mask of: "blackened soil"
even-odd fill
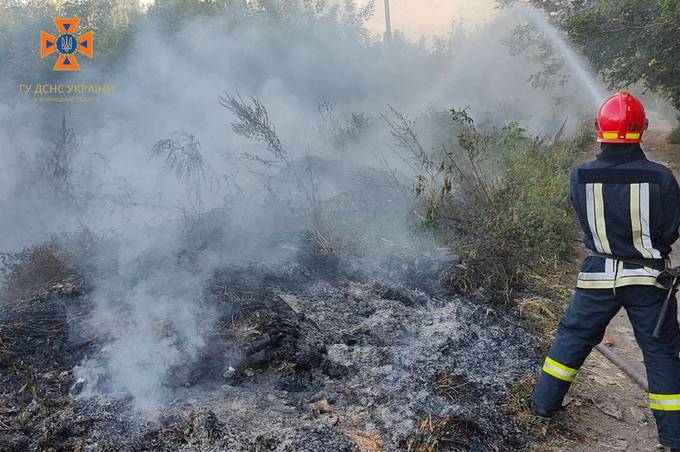
[[[526,447],[527,438],[510,421],[503,407],[508,386],[536,369],[538,339],[509,311],[489,303],[482,294],[468,298],[440,291],[437,284],[441,261],[426,260],[389,262],[369,270],[333,260],[332,271],[315,271],[307,261],[270,266],[223,267],[206,285],[206,297],[220,309],[220,322],[207,338],[203,357],[168,376],[168,399],[159,407],[140,410],[132,400],[100,395],[80,399],[72,370],[88,355],[95,355],[106,340],[87,332],[87,293],[57,290],[33,298],[25,312],[3,320],[3,347],[0,358],[0,450],[159,451],[233,451],[244,450],[315,451],[396,450],[436,443],[440,450],[520,450]],[[10,331],[11,321],[24,323],[24,332]],[[48,311],[52,317],[47,328],[41,322]]]

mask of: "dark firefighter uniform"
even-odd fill
[[[665,447],[680,448],[680,332],[678,327],[676,301],[672,299],[661,337],[655,340],[652,334],[667,291],[656,282],[656,277],[668,262],[671,245],[677,240],[680,223],[680,191],[672,172],[662,165],[647,160],[639,144],[604,144],[596,160],[579,165],[571,173],[571,199],[584,233],[584,244],[594,253],[582,262],[574,297],[559,326],[557,335],[550,349],[534,391],[533,404],[537,413],[552,414],[559,409],[572,381],[593,347],[601,342],[607,325],[621,307],[625,308],[631,321],[636,339],[643,353],[649,384],[649,403],[656,419],[660,441]],[[640,259],[648,259],[653,266],[640,265]],[[625,259],[632,257],[636,264]]]

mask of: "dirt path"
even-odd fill
[[[536,450],[556,450],[589,451],[595,450],[650,451],[659,450],[654,419],[648,407],[646,392],[637,385],[618,368],[597,352],[593,352],[584,365],[574,386],[570,392],[567,407],[555,421],[567,429],[569,439],[561,438],[539,446]],[[644,375],[644,365],[641,353],[635,341],[630,323],[624,309],[614,318],[606,333],[614,339],[612,350],[622,357]],[[666,164],[674,170],[676,176],[680,175],[680,146],[670,145],[666,139],[666,133],[658,131],[649,131],[644,144],[645,151],[650,159]],[[675,256],[676,264],[680,256]]]

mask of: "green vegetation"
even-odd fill
[[[466,110],[445,112],[430,111],[414,120],[392,109],[391,115],[382,117],[390,129],[395,149],[407,165],[417,173],[413,189],[420,202],[416,213],[422,230],[436,241],[449,247],[459,256],[459,263],[441,277],[444,285],[463,293],[470,293],[482,288],[487,289],[503,302],[511,301],[517,288],[530,288],[539,295],[564,299],[564,292],[553,293],[540,287],[553,285],[547,279],[564,279],[565,269],[572,269],[579,231],[569,198],[569,172],[583,149],[593,141],[594,133],[585,123],[573,137],[548,140],[530,136],[525,129],[513,122],[500,129],[480,130]],[[535,325],[548,336],[548,325]],[[559,304],[550,308],[557,312],[561,309]],[[530,305],[525,309],[533,312]]]
[[[422,202],[417,215],[423,230],[459,253],[460,262],[444,281],[464,293],[486,287],[508,301],[516,287],[529,284],[531,274],[546,265],[570,259],[577,234],[568,197],[568,173],[582,143],[580,138],[553,144],[530,136],[515,122],[501,129],[479,131],[466,111],[441,112],[431,111],[422,117],[428,128],[424,134],[432,142],[423,144],[415,131],[415,121],[394,110],[383,118],[403,158],[417,175],[412,188]],[[95,31],[98,47],[98,58],[107,67],[113,67],[130,52],[129,45],[143,24],[152,22],[170,36],[180,23],[199,16],[222,20],[229,29],[257,20],[271,21],[273,26],[288,20],[330,21],[345,33],[350,33],[360,42],[369,43],[365,22],[373,14],[373,1],[362,7],[349,0],[331,8],[322,1],[242,1],[158,0],[145,11],[136,0],[82,0],[51,2],[11,0],[0,6],[0,29],[6,45],[1,51],[11,79],[30,73],[45,80],[62,75],[52,73],[48,60],[40,73],[34,72],[35,55],[26,55],[17,44],[34,39],[34,31],[51,26],[51,17],[66,16],[81,17],[84,26]],[[572,11],[562,19],[577,42],[602,15],[612,16],[602,24],[615,25],[632,37],[610,46],[612,39],[601,40],[598,34],[589,52],[620,52],[616,58],[601,58],[619,65],[609,71],[610,79],[630,83],[643,79],[672,98],[678,97],[671,80],[677,79],[676,49],[656,45],[665,42],[665,30],[676,23],[679,8],[670,2],[657,0],[654,8],[629,0],[636,14],[612,15],[613,3],[602,1],[580,13]],[[268,122],[264,106],[227,95],[220,101],[239,118],[234,132],[264,142],[275,160],[288,168],[315,219],[320,215],[316,180],[309,164],[303,169],[294,165]],[[197,138],[189,134],[179,133],[156,143],[152,155],[165,159],[166,166],[186,185],[197,213],[203,213],[202,188],[207,182]],[[72,199],[72,161],[77,148],[74,134],[62,116],[62,127],[43,172],[65,189],[64,198]],[[344,124],[335,124],[332,106],[320,105],[324,131],[335,148],[346,153],[375,121],[359,112]],[[446,44],[439,40],[434,53],[453,49],[463,30],[458,23]],[[655,74],[630,70],[644,56]],[[633,43],[640,47],[634,57],[618,48]],[[558,2],[553,2],[557,11],[569,9]],[[639,33],[650,39],[631,39]]]
[[[671,101],[676,108],[680,108],[680,48],[677,44],[680,25],[680,3],[672,0],[655,0],[641,1],[637,0],[611,1],[600,0],[591,8],[585,9],[566,21],[566,27],[573,40],[581,47],[596,69],[601,71],[612,86],[626,86],[640,82],[658,94],[662,95]]]
[[[465,111],[452,111],[454,127],[461,131],[456,149],[446,152],[439,178],[443,181],[454,180],[452,189],[440,191],[436,212],[432,212],[431,195],[427,195],[425,225],[430,226],[429,217],[440,218],[435,234],[453,247],[460,257],[458,265],[444,277],[444,282],[457,290],[468,293],[485,287],[499,294],[503,300],[509,301],[517,287],[530,285],[536,274],[546,274],[546,267],[551,268],[572,262],[578,231],[569,199],[569,172],[586,142],[583,134],[552,145],[530,136],[516,124],[511,124],[502,129],[484,133],[477,130],[472,120]],[[445,187],[452,182],[440,182],[438,186]]]
[[[677,126],[671,133],[668,138],[670,143],[673,144],[680,144],[680,126]]]
[[[26,52],[26,43],[37,43],[38,29],[52,34],[57,33],[51,18],[58,17],[77,17],[81,19],[80,30],[92,30],[95,34],[96,57],[100,68],[104,70],[112,68],[125,56],[137,25],[142,20],[142,10],[137,0],[67,0],[63,1],[15,0],[7,0],[0,3],[0,36],[5,44],[0,51],[9,79],[16,80],[26,83],[31,80],[54,81],[63,79],[64,75],[51,70],[54,60],[44,59],[40,64],[40,70],[36,72],[37,47],[31,47],[31,51]]]
[[[533,5],[548,11],[585,55],[596,70],[602,73],[612,88],[620,88],[639,83],[669,100],[676,108],[680,108],[680,48],[677,44],[680,27],[680,2],[673,0],[598,0],[589,2],[582,0],[532,0]],[[500,3],[510,3],[505,0]]]

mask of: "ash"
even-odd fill
[[[509,309],[490,303],[482,292],[469,298],[441,290],[437,276],[452,263],[447,257],[427,255],[414,260],[393,256],[372,267],[339,258],[298,258],[272,264],[227,265],[214,272],[206,282],[203,296],[218,315],[197,360],[186,366],[174,366],[163,384],[167,391],[160,406],[140,408],[133,398],[101,393],[82,395],[89,382],[77,378],[74,368],[104,352],[106,340],[87,328],[87,317],[92,307],[85,281],[70,276],[21,301],[21,309],[3,310],[0,358],[0,449],[10,451],[38,450],[119,451],[173,450],[194,451],[304,451],[417,450],[418,438],[424,436],[423,419],[456,424],[438,439],[440,450],[513,450],[525,448],[528,438],[513,425],[503,407],[509,385],[536,370],[538,338]]]

